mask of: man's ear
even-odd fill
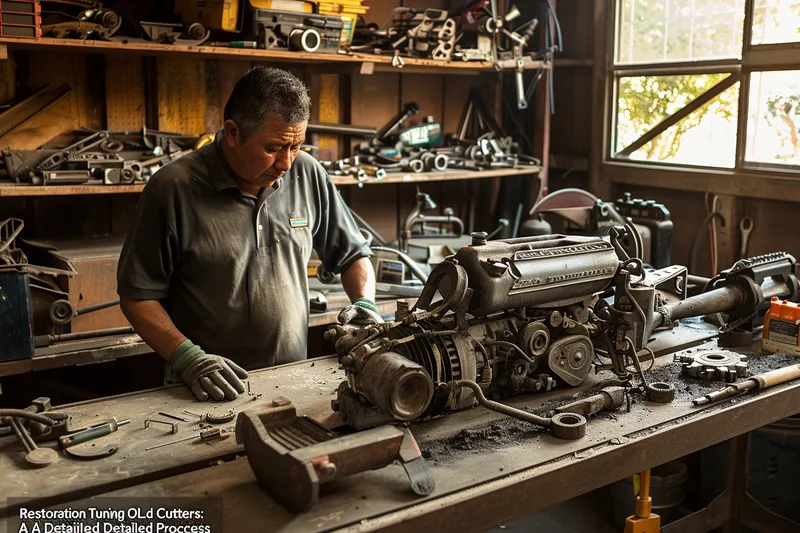
[[[228,146],[232,148],[241,143],[241,131],[238,125],[231,119],[228,119],[224,121],[223,127],[225,139],[224,139]]]

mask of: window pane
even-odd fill
[[[621,0],[619,4],[619,14],[617,28],[617,63],[622,64],[730,58],[741,57],[745,0]]]
[[[752,44],[761,44],[795,42],[800,41],[800,3],[796,0],[755,0],[753,25]]]
[[[733,167],[735,160],[739,85],[737,83],[681,120],[631,155],[630,159],[719,167]],[[669,116],[675,113],[729,75],[715,74],[628,77],[620,79],[618,97],[616,143],[615,153],[620,152]]]
[[[753,162],[782,165],[800,165],[800,143],[797,139],[800,135],[800,70],[794,71],[757,72],[751,73],[749,112],[747,130],[747,138],[745,160]]]

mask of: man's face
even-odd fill
[[[307,122],[287,124],[278,118],[269,120],[260,130],[252,133],[243,142],[240,128],[231,120],[224,121],[225,141],[229,149],[228,163],[237,178],[252,186],[269,187],[289,169],[294,161],[305,138]]]

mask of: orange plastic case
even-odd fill
[[[772,297],[770,309],[765,317],[764,326],[762,334],[762,350],[773,353],[778,351],[800,355],[800,346],[798,333],[800,329],[800,304],[782,300]]]

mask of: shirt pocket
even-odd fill
[[[304,265],[310,258],[313,237],[310,228],[310,220],[306,214],[296,214],[277,221],[275,233],[279,240],[278,246],[287,257],[298,258]]]

